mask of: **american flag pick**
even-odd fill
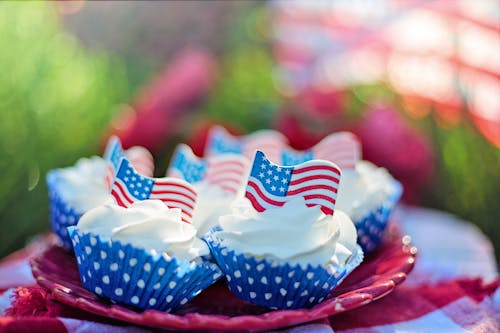
[[[188,223],[192,223],[192,214],[196,200],[197,194],[193,186],[181,179],[167,177],[165,178],[153,178],[142,176],[135,171],[127,159],[122,158],[111,189],[111,194],[117,204],[123,207],[128,207],[136,201],[140,201],[150,199],[155,199],[163,201],[169,208],[180,208],[182,212],[182,220]]]
[[[302,151],[297,151],[289,147],[284,148],[282,152],[282,161],[284,165],[293,165],[314,159],[319,159],[331,161],[335,163],[342,168],[354,168],[356,164],[361,158],[361,148],[359,140],[353,133],[347,132],[337,132],[326,137],[313,147],[310,149]]]
[[[288,140],[284,135],[279,132],[272,130],[261,130],[248,135],[237,137],[232,135],[224,128],[220,126],[213,126],[209,132],[207,142],[205,149],[205,155],[210,156],[230,153],[241,154],[245,156],[249,159],[253,157],[256,150],[264,151],[272,160],[277,159],[281,157],[282,150],[287,146]]]
[[[136,170],[142,175],[150,177],[153,176],[154,170],[154,161],[150,152],[143,147],[135,146],[125,151],[123,150],[120,139],[113,135],[109,140],[105,150],[104,157],[105,160],[109,161],[109,165],[106,174],[105,179],[108,189],[110,188],[117,170],[120,164],[122,158],[128,158]]]
[[[204,180],[211,184],[217,185],[229,192],[235,193],[239,190],[247,175],[248,165],[248,160],[244,156],[235,154],[229,154],[210,156],[206,158],[200,158],[195,155],[189,146],[181,143],[176,149],[171,160],[170,166],[167,170],[167,176],[180,178],[192,183],[198,182]]]
[[[311,207],[317,205],[321,206],[321,210],[326,214],[333,215],[341,173],[340,167],[331,162],[320,160],[313,160],[294,166],[280,166],[270,162],[263,152],[257,151],[254,158],[245,193],[245,197],[249,199],[255,209],[260,212],[270,208],[282,206],[293,197],[298,196],[304,197],[307,206]]]

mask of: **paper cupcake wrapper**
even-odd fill
[[[82,215],[83,214],[77,212],[74,208],[63,200],[56,190],[55,185],[55,179],[57,171],[53,170],[48,173],[47,178],[47,184],[49,196],[49,205],[51,229],[58,237],[64,247],[68,249],[72,249],[72,242],[69,234],[67,228],[68,227],[76,225]]]
[[[366,255],[376,249],[383,239],[384,233],[388,223],[389,218],[394,208],[398,202],[402,194],[402,187],[400,183],[394,180],[393,187],[393,192],[383,204],[377,207],[361,218],[354,221],[357,230],[358,238],[358,243],[362,248]]]
[[[321,266],[317,267],[309,266],[305,269],[298,265],[281,264],[263,259],[258,259],[254,257],[236,253],[222,246],[213,233],[217,228],[208,233],[205,237],[215,259],[225,276],[230,290],[237,296],[254,304],[275,309],[286,309],[309,308],[325,300],[335,287],[356,267],[363,261],[363,253],[359,245],[355,254],[344,268],[340,268],[333,274]]]
[[[153,254],[143,249],[116,241],[104,241],[99,236],[88,233],[81,233],[77,227],[69,227],[68,230],[72,240],[82,284],[88,290],[100,296],[108,298],[115,302],[142,309],[153,309],[170,312],[179,308],[188,302],[206,288],[223,276],[216,264],[206,262],[197,263],[179,260],[159,254]]]

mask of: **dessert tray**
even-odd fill
[[[52,246],[31,261],[32,271],[39,284],[49,290],[58,302],[98,315],[138,325],[156,328],[176,330],[243,331],[261,331],[286,327],[301,324],[320,319],[365,305],[388,294],[399,284],[404,281],[408,273],[413,269],[417,249],[411,245],[409,236],[386,239],[378,250],[370,254],[359,267],[352,272],[333,292],[328,299],[310,309],[282,310],[272,310],[254,305],[238,298],[230,292],[223,280],[208,288],[179,310],[173,313],[167,313],[154,310],[139,311],[119,305],[98,297],[83,288],[80,281],[75,258],[73,254],[58,246]]]

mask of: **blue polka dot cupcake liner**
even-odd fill
[[[322,266],[316,267],[309,265],[304,269],[299,265],[282,264],[264,259],[258,259],[254,257],[236,253],[221,245],[214,233],[217,228],[207,233],[205,238],[219,267],[225,276],[229,289],[237,296],[254,304],[274,309],[286,309],[309,308],[324,301],[338,284],[363,261],[363,253],[359,245],[355,254],[349,261],[346,267],[340,268],[332,273]]]
[[[154,254],[141,248],[115,241],[105,241],[98,236],[90,233],[81,233],[77,227],[69,227],[68,230],[71,237],[81,279],[84,288],[98,295],[109,299],[114,302],[130,306],[139,309],[153,309],[161,311],[172,312],[183,306],[202,291],[222,277],[222,273],[216,264],[200,260],[200,262],[190,262],[168,257],[164,254]]]
[[[72,243],[70,235],[68,233],[67,227],[76,225],[82,215],[83,214],[77,212],[73,207],[65,202],[58,193],[55,187],[55,184],[58,170],[51,170],[46,177],[49,196],[49,202],[50,222],[52,231],[57,235],[62,245],[68,249],[72,249]]]
[[[354,221],[357,230],[358,238],[358,243],[362,248],[365,254],[367,254],[375,250],[382,242],[389,218],[391,214],[398,202],[402,194],[402,187],[400,183],[395,180],[392,185],[393,189],[391,194],[388,198],[382,205],[377,207],[361,218]]]

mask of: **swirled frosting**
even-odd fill
[[[275,209],[269,209],[260,213],[254,209],[246,198],[235,202],[232,213],[221,217],[219,221],[222,230],[214,233],[215,237],[227,248],[236,252],[255,256],[293,265],[298,264],[305,268],[309,264],[313,266],[323,265],[328,266],[345,265],[347,261],[356,250],[356,242],[357,236],[355,228],[349,217],[341,211],[336,210],[334,216],[323,214],[319,206],[307,207],[302,197],[298,197]]]
[[[105,182],[105,177],[108,166],[108,162],[98,156],[94,156],[90,158],[80,158],[75,165],[71,167],[56,170],[53,174],[55,175],[53,184],[59,196],[80,214],[100,205],[111,201]]]
[[[357,220],[368,214],[371,210],[380,206],[395,192],[395,181],[385,168],[380,168],[369,162],[365,161],[361,161],[356,164],[355,169],[348,169],[342,170],[342,176],[336,201],[336,208],[346,212],[353,220]]]
[[[205,235],[210,229],[218,224],[219,217],[229,213],[232,202],[234,201],[236,196],[233,193],[226,191],[219,186],[210,184],[204,181],[193,184],[198,194],[195,208],[193,214],[193,225],[197,228],[199,237]]]
[[[79,221],[77,227],[82,232],[88,232],[98,235],[103,239],[109,239],[131,244],[145,249],[152,252],[163,253],[178,259],[191,261],[200,256],[208,255],[209,251],[207,245],[196,236],[196,229],[191,225],[181,221],[181,210],[177,208],[170,209],[162,202],[158,200],[135,201],[130,207],[125,208],[112,204],[99,206],[84,214]]]

